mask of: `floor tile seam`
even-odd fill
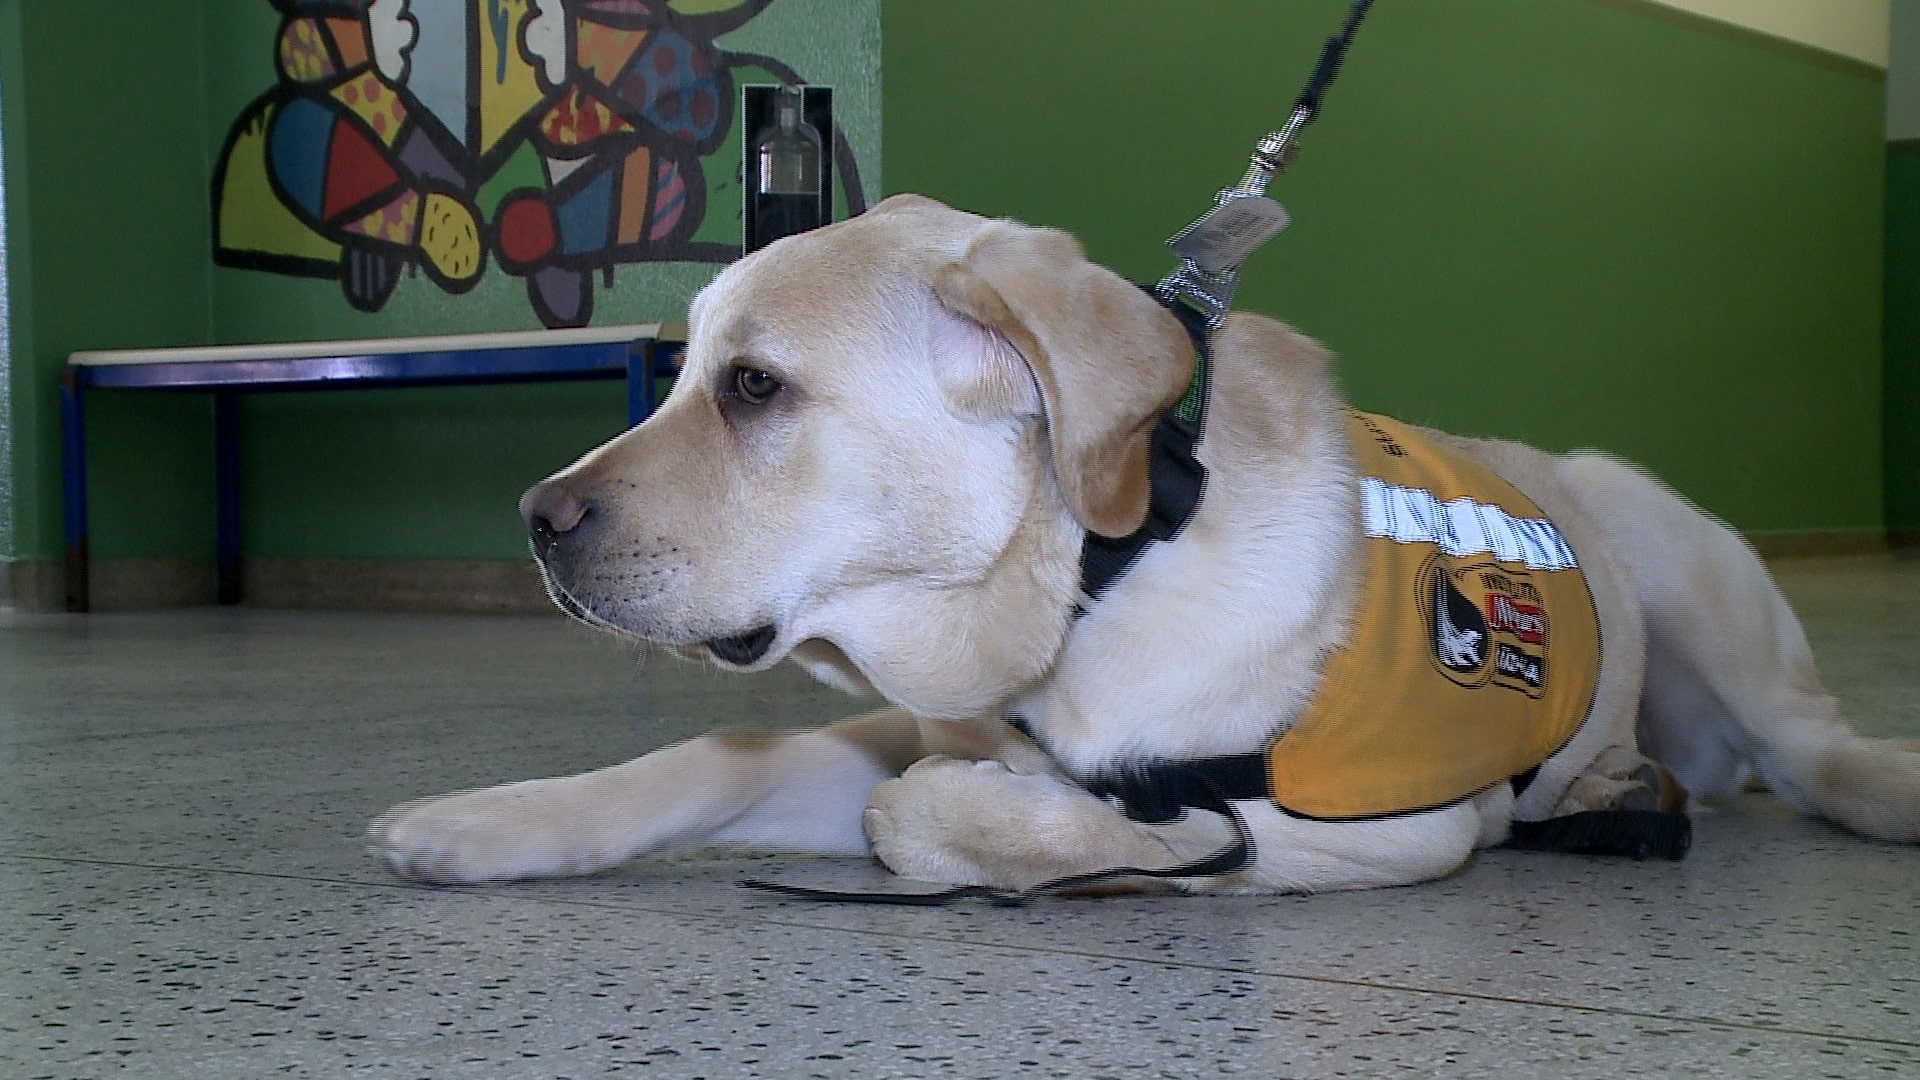
[[[801,921],[756,919],[755,924],[813,931],[831,931],[862,936],[976,948],[1029,956],[1059,956],[1143,966],[1151,966],[1390,993],[1546,1009],[1639,1020],[1702,1025],[1730,1031],[1877,1045],[1920,1051],[1920,1041],[1889,1037],[1762,1024],[1707,1016],[1667,1014],[1538,998],[1483,993],[1476,991],[1291,972],[1182,960],[1173,960],[1068,948],[979,941],[933,934],[872,930]],[[705,913],[652,909],[564,899],[555,902],[735,923],[742,921]]]
[[[319,730],[323,726],[306,717],[291,717],[280,720],[254,718],[228,722],[214,722],[80,735],[28,735],[0,738],[0,749],[38,749],[68,746],[81,746],[149,738],[231,734],[237,732],[266,729],[275,730],[290,728]],[[356,723],[386,724],[398,721],[415,721],[419,719],[417,711],[396,707],[387,711],[356,711],[352,717]]]
[[[1537,998],[1483,993],[1475,991],[1244,967],[1187,960],[1142,957],[1091,950],[978,941],[944,935],[858,928],[801,920],[767,918],[743,912],[736,915],[517,892],[510,886],[467,886],[433,887],[405,881],[388,882],[285,873],[0,852],[0,858],[219,876],[234,876],[279,880],[344,888],[370,888],[384,891],[429,893],[548,905],[584,907],[621,914],[662,916],[739,926],[754,925],[991,950],[1005,954],[1028,956],[1060,956],[1132,965],[1143,965],[1417,996],[1446,998],[1669,1023],[1687,1023],[1749,1033],[1819,1039],[1920,1050],[1920,1041],[1852,1033],[1760,1024],[1706,1016],[1666,1014]]]
[[[26,737],[0,740],[0,750],[37,750],[97,747],[108,744],[122,744],[142,739],[229,735],[238,732],[310,727],[311,721],[303,719],[290,719],[282,721],[238,721],[231,724],[201,725],[177,728],[148,729],[132,732],[70,736]],[[375,723],[405,718],[397,713],[392,717],[356,715],[356,722]],[[275,740],[274,745],[284,745],[284,740]]]
[[[60,856],[29,852],[0,850],[0,861],[12,860],[35,863],[55,863],[121,869],[133,869],[172,873],[244,877],[349,887],[357,887],[405,891],[426,891],[437,887],[403,880],[377,881],[354,878],[197,865],[188,863],[162,863],[80,856]],[[450,886],[446,889],[482,894],[485,887]]]

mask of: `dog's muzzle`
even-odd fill
[[[534,557],[543,570],[553,602],[572,617],[606,629],[628,632],[607,617],[594,613],[575,592],[583,559],[592,559],[592,535],[601,521],[591,497],[582,497],[563,481],[548,479],[525,491],[518,508],[527,528]],[[700,641],[719,662],[736,667],[749,667],[764,659],[778,637],[778,628],[770,622],[733,635],[720,636]]]

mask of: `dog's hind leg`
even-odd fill
[[[368,834],[377,852],[403,875],[429,881],[455,883],[578,875],[608,868],[634,857],[703,844],[742,844],[813,853],[866,853],[861,817],[873,788],[933,749],[980,755],[1038,753],[1006,724],[926,724],[897,709],[888,709],[814,730],[764,734],[709,734],[618,765],[572,776],[533,780],[420,800],[391,810],[372,823]]]
[[[1638,730],[1642,749],[1666,765],[1690,793],[1709,794],[1734,789],[1748,767],[1781,799],[1872,837],[1920,842],[1920,755],[1893,743],[1861,737],[1847,725],[1820,681],[1803,629],[1758,557],[1737,535],[1633,467],[1596,454],[1562,458],[1560,471],[1625,562],[1646,619],[1647,669]]]

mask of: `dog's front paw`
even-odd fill
[[[967,845],[951,842],[955,824],[969,815],[970,783],[990,774],[1010,776],[1005,767],[994,761],[963,761],[936,755],[913,764],[901,777],[878,784],[863,815],[863,825],[874,854],[890,871],[904,878],[955,885],[976,885],[1006,888],[1015,886],[983,869]],[[967,822],[974,831],[989,828],[985,823]]]
[[[588,873],[617,864],[625,856],[595,836],[597,831],[566,793],[567,778],[530,781],[424,799],[399,806],[378,817],[367,827],[372,849],[403,876],[429,882],[451,884],[567,876]]]
[[[1016,890],[1059,877],[1112,866],[1177,861],[1163,844],[1151,839],[1112,808],[1071,783],[1056,777],[1015,773],[998,761],[967,761],[934,756],[917,763],[899,777],[876,786],[863,820],[874,854],[896,874],[913,879]]]

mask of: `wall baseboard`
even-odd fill
[[[1787,558],[1883,554],[1890,548],[1891,537],[1887,533],[1876,530],[1863,531],[1790,531],[1741,534],[1763,559],[1771,560]]]
[[[16,610],[32,612],[60,610],[63,600],[61,579],[57,575],[58,565],[50,560],[26,560],[12,561],[0,560],[0,610]]]
[[[556,613],[530,560],[422,560],[250,558],[242,565],[242,601],[248,607],[292,609],[519,614]],[[212,605],[217,586],[212,561],[169,558],[95,560],[90,586],[93,609],[104,612]],[[1890,532],[1773,532],[1746,535],[1746,539],[1764,559],[1885,554],[1892,549],[1920,548],[1920,530]],[[64,571],[57,560],[0,561],[0,607],[25,612],[64,611]]]
[[[241,594],[245,606],[273,608],[522,614],[559,613],[548,598],[532,560],[401,560],[261,558],[242,561]]]
[[[189,607],[214,603],[217,595],[213,561],[181,558],[127,558],[93,561],[89,585],[92,610],[104,612]],[[21,560],[0,563],[0,605],[24,612],[63,612],[65,608],[65,569],[61,560]]]

